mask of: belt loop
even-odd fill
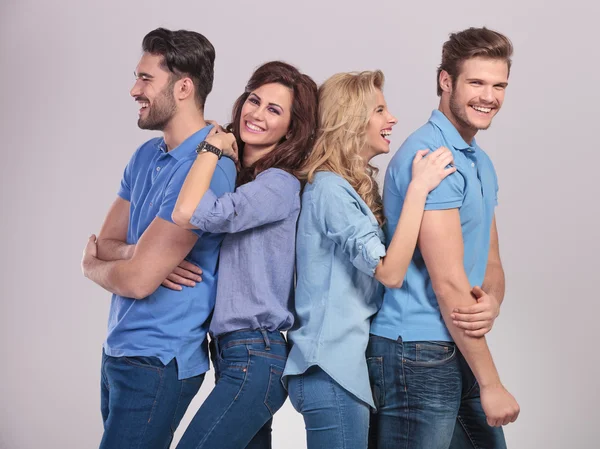
[[[270,351],[270,340],[268,336],[268,334],[266,330],[261,328],[260,331],[263,337],[265,344],[265,349],[266,351]]]
[[[403,343],[403,340],[401,336],[399,336],[397,340],[397,343],[400,347],[400,352],[401,352],[400,356],[402,364],[404,363],[405,359],[405,353],[406,349]]]
[[[219,344],[219,339],[216,335],[213,339],[214,344],[215,352],[217,359],[221,359],[220,349]]]

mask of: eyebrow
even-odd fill
[[[270,106],[274,106],[278,108],[283,112],[284,110],[284,108],[279,105],[275,103],[269,103]],[[262,101],[262,99],[255,93],[251,93],[250,96],[254,96],[255,97],[260,101]]]
[[[465,80],[468,82],[476,81],[484,83],[484,80],[477,78],[472,78]],[[492,85],[496,86],[500,86],[504,87],[508,86],[508,82],[502,82],[498,83],[495,83]]]
[[[150,78],[150,79],[154,78],[153,76],[149,74],[144,72],[140,72],[138,73],[134,71],[134,75],[136,78],[143,77]]]

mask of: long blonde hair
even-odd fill
[[[331,171],[343,177],[355,190],[374,214],[380,226],[384,223],[383,205],[375,177],[379,170],[363,159],[360,154],[366,144],[367,126],[376,105],[376,89],[383,90],[384,74],[378,70],[373,71],[342,73],[335,74],[325,81],[319,89],[319,104],[318,109],[319,127],[315,144],[300,173],[301,177],[309,182],[313,181],[315,173],[321,171]]]

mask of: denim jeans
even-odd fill
[[[488,426],[481,404],[478,385],[467,363],[454,343],[429,341],[403,342],[400,337],[397,341],[371,335],[367,351],[367,359],[371,383],[378,411],[371,418],[369,445],[371,449],[401,448],[406,449],[473,449],[505,449],[506,445],[502,428]]]
[[[343,388],[318,366],[313,366],[301,375],[296,375],[288,377],[288,389],[291,403],[297,411],[303,415],[307,434],[307,449],[367,449],[370,411],[370,407]]]
[[[104,432],[100,446],[101,449],[168,449],[175,431],[193,398],[198,391],[204,378],[204,374],[183,380],[178,380],[177,366],[174,358],[166,367],[157,357],[108,357],[103,351],[101,373],[101,408],[104,425]]]
[[[288,394],[280,381],[287,358],[288,350],[287,344],[281,332],[268,332],[264,330],[241,330],[228,333],[211,340],[211,354],[215,370],[216,385],[190,423],[177,447],[179,449],[271,449],[271,434],[272,416],[283,406]]]

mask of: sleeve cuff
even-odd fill
[[[385,246],[381,241],[378,236],[374,236],[365,242],[358,242],[357,245],[358,252],[357,256],[353,262],[353,265],[362,272],[370,276],[374,275],[376,268],[379,263],[381,258],[385,256],[386,253]]]
[[[216,200],[217,200],[217,196],[209,189],[206,192],[198,205],[191,218],[190,221],[191,224],[200,229],[204,230],[203,225],[205,222],[208,215],[213,207]]]
[[[438,202],[426,203],[424,209],[425,211],[432,210],[444,210],[458,208],[462,205],[462,200],[457,200]]]
[[[131,200],[130,192],[122,188],[118,190],[117,195],[122,198],[122,199],[130,202]]]

